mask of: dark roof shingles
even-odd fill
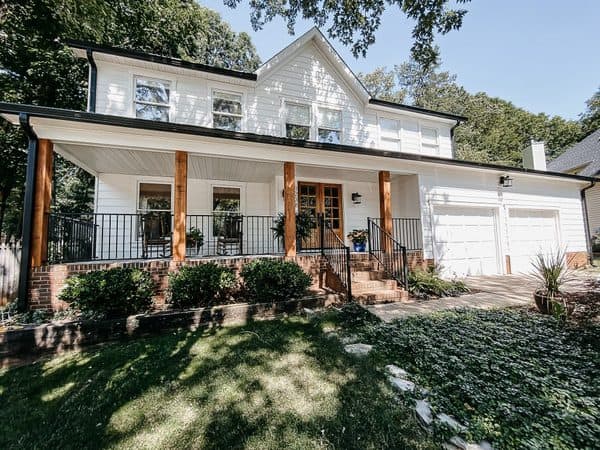
[[[589,176],[595,176],[600,173],[600,128],[590,134],[581,141],[567,149],[563,154],[548,164],[548,170],[556,172],[568,172],[580,167],[582,169],[578,171],[578,175]]]

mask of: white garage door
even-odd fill
[[[521,272],[528,273],[532,271],[531,261],[537,253],[541,252],[546,253],[554,251],[559,248],[559,244],[557,228],[557,219],[556,212],[539,210],[510,209],[509,212],[508,224],[511,270],[514,274]]]
[[[496,217],[494,209],[490,208],[447,206],[435,206],[434,211],[434,249],[437,262],[442,265],[444,275],[479,275],[498,274],[501,269],[498,254]]]

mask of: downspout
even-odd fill
[[[460,120],[457,120],[455,124],[451,127],[450,131],[451,143],[451,149],[452,159],[456,159],[455,138],[454,132],[455,128],[459,126],[461,122]]]
[[[582,206],[583,215],[584,221],[584,227],[586,238],[586,246],[588,254],[589,263],[593,266],[593,252],[591,242],[591,236],[589,228],[589,219],[586,198],[586,190],[590,189],[596,185],[596,181],[592,181],[590,185],[584,188],[580,191]]]
[[[89,71],[88,94],[88,112],[96,112],[96,99],[97,77],[97,67],[95,61],[93,57],[93,52],[89,47],[86,51],[86,54],[89,65]]]
[[[17,307],[20,312],[26,311],[28,307],[28,288],[30,272],[31,244],[31,233],[32,229],[31,225],[33,213],[34,199],[34,191],[36,172],[38,145],[38,139],[30,124],[29,115],[25,113],[19,113],[19,122],[28,139],[28,149],[26,179],[24,197],[23,224],[22,237],[22,249],[20,265],[20,274],[18,290],[18,300]]]

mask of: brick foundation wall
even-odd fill
[[[209,259],[189,260],[182,262],[175,262],[168,260],[132,261],[97,263],[78,263],[44,266],[34,269],[31,274],[29,284],[29,308],[34,309],[44,309],[58,311],[66,308],[67,304],[59,300],[58,296],[66,280],[71,276],[96,270],[102,270],[117,267],[131,267],[143,269],[150,272],[155,282],[156,288],[154,299],[155,306],[160,309],[165,303],[164,293],[168,285],[168,274],[185,265],[197,265],[212,262],[230,267],[238,274],[242,267],[249,262],[258,258],[284,259],[283,256],[260,257],[254,256],[252,257],[230,257]],[[302,255],[290,259],[296,261],[313,279],[312,290],[321,289],[325,287],[336,288],[336,282],[332,274],[327,274],[327,264],[321,260],[321,255]]]

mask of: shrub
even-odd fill
[[[60,299],[70,304],[71,307],[80,311],[85,315],[97,317],[118,317],[131,315],[147,311],[152,306],[152,297],[154,290],[154,283],[149,273],[140,269],[119,267],[110,269],[94,271],[74,276],[69,278],[59,296]]]
[[[427,299],[433,297],[450,297],[457,296],[470,291],[464,282],[456,280],[445,280],[439,277],[438,273],[434,270],[425,271],[423,270],[416,270],[409,273],[408,278],[408,287],[409,293],[418,298]]]
[[[277,260],[262,259],[257,260],[245,265],[241,271],[248,300],[255,302],[270,302],[283,301],[304,296],[311,283],[311,277],[303,271],[301,267],[294,262]]]
[[[208,263],[195,266],[184,266],[176,273],[169,274],[169,286],[167,294],[168,302],[177,308],[205,307],[215,304],[225,303],[231,299],[231,295],[237,285],[236,275],[231,269],[212,263]]]

